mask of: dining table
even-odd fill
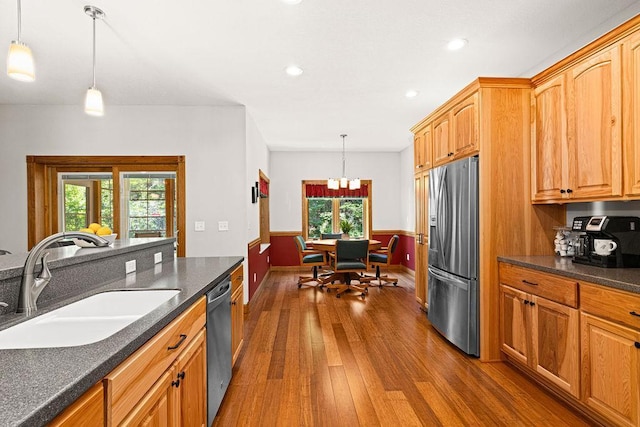
[[[335,252],[337,239],[318,239],[316,240],[310,240],[304,241],[307,247],[315,250],[325,252],[325,258],[328,262],[329,257],[328,252]],[[326,270],[324,273],[320,274],[320,279],[322,283],[330,283],[341,279],[342,273],[338,274],[331,270]],[[368,248],[369,252],[375,251],[381,248],[383,242],[369,238],[369,244]],[[349,239],[352,240],[363,240],[361,239]],[[354,276],[355,281],[359,279]]]

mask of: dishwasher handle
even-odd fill
[[[226,281],[221,284],[207,294],[207,311],[209,312],[213,310],[218,306],[224,302],[224,298],[231,292],[231,285],[230,281]]]

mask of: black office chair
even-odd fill
[[[294,237],[295,242],[298,249],[300,264],[302,266],[308,266],[312,267],[313,277],[305,276],[299,276],[298,287],[299,289],[304,284],[310,282],[314,282],[321,287],[323,286],[323,282],[318,276],[318,267],[326,265],[325,257],[323,252],[310,249],[308,249],[302,236],[299,235]]]
[[[342,234],[338,233],[321,233],[321,239],[342,239]]]
[[[382,287],[384,283],[394,283],[392,284],[397,287],[398,279],[387,275],[380,275],[380,267],[383,266],[389,267],[391,264],[393,253],[395,252],[399,239],[399,235],[393,235],[390,240],[387,247],[383,247],[369,254],[369,264],[376,267],[376,274],[375,278],[378,282],[379,287]]]
[[[336,240],[336,252],[331,254],[334,273],[343,274],[343,283],[333,283],[325,285],[328,291],[331,289],[337,289],[336,297],[340,298],[342,293],[352,290],[359,291],[363,300],[368,290],[368,281],[360,281],[359,285],[350,284],[352,280],[359,280],[367,270],[367,262],[368,256],[369,240]]]

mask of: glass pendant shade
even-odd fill
[[[349,182],[349,189],[352,190],[360,189],[361,186],[359,177],[350,181]]]
[[[95,87],[90,87],[87,92],[85,99],[85,113],[92,116],[104,116],[104,108],[102,96],[101,92]]]
[[[346,177],[342,177],[340,180],[340,188],[347,188],[348,186],[348,179]]]
[[[31,50],[27,45],[19,41],[11,41],[7,59],[7,73],[9,77],[21,81],[31,82],[35,80],[34,60]]]
[[[330,189],[334,189],[335,190],[339,188],[339,181],[336,179],[330,178],[327,183],[327,187]]]

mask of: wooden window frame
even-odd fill
[[[305,240],[308,240],[308,228],[309,224],[308,217],[308,199],[306,196],[306,185],[327,185],[327,180],[303,180],[301,186],[302,208],[302,235]],[[363,220],[364,234],[368,239],[372,239],[372,180],[361,180],[361,185],[368,185],[368,191],[364,206],[365,212]],[[333,222],[334,228],[333,232],[337,233],[341,231],[339,227],[339,206],[340,198],[332,198],[332,206]]]
[[[37,242],[50,235],[58,232],[58,193],[57,176],[59,172],[111,172],[113,179],[113,192],[114,232],[120,234],[120,176],[120,172],[153,171],[176,172],[177,231],[177,256],[182,257],[186,256],[186,178],[185,156],[26,156],[27,176],[28,249],[32,248]]]

